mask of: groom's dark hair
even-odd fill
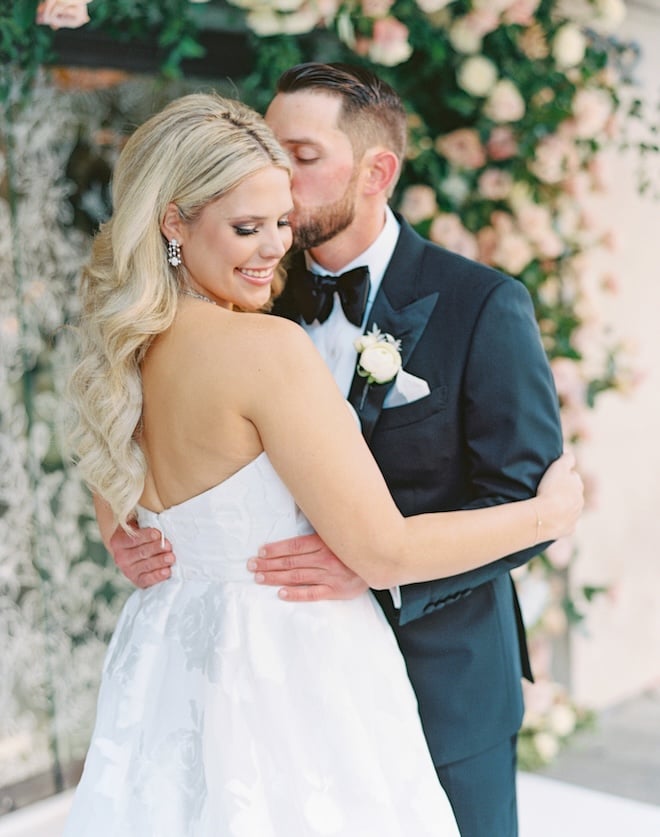
[[[368,69],[342,63],[327,63],[310,62],[297,65],[284,72],[279,78],[276,93],[292,93],[308,90],[316,90],[340,97],[342,102],[337,126],[348,135],[358,160],[371,145],[384,145],[394,152],[403,164],[407,141],[407,115],[401,99],[392,87]]]

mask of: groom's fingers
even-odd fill
[[[329,573],[351,572],[325,547],[324,549],[312,552],[263,556],[261,549],[259,556],[248,561],[247,565],[250,570],[258,575],[265,575],[269,584],[321,583]]]
[[[137,587],[145,588],[164,580],[171,575],[171,564],[175,561],[168,540],[163,542],[161,534],[157,529],[139,529],[135,527],[133,536],[128,535],[124,530],[118,527],[113,534],[109,543],[109,550],[119,570]]]
[[[269,544],[259,549],[258,556],[249,560],[247,566],[255,575],[255,581],[263,585],[280,587],[279,596],[289,601],[315,601],[333,599],[348,600],[361,594],[368,588],[365,582],[350,569],[343,564],[315,533]]]
[[[328,573],[324,570],[315,567],[311,568],[281,569],[271,569],[266,572],[255,570],[255,580],[257,583],[271,586],[290,586],[323,585],[328,584]]]
[[[329,585],[320,585],[285,587],[281,588],[278,592],[278,596],[282,599],[293,602],[310,602],[334,599],[344,599],[345,597]]]
[[[311,555],[316,553],[325,551],[327,553],[332,554],[321,539],[317,534],[310,534],[273,542],[265,545],[260,548],[259,553],[259,558],[272,559],[300,555]]]

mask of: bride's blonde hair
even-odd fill
[[[108,502],[120,524],[125,528],[143,491],[146,463],[137,441],[142,411],[141,363],[152,340],[173,324],[183,272],[167,264],[167,242],[159,229],[169,203],[174,203],[185,222],[195,222],[206,205],[229,192],[247,177],[272,164],[290,172],[289,160],[260,116],[245,105],[213,94],[193,94],[177,99],[138,128],[124,147],[113,174],[113,215],[95,237],[90,260],[83,272],[81,287],[82,310],[78,330],[78,360],[71,377],[69,390],[75,414],[70,443],[81,474],[91,489]],[[281,290],[282,274],[274,291]]]

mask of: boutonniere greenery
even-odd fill
[[[384,384],[393,380],[401,369],[402,363],[400,350],[401,342],[390,334],[381,332],[375,323],[371,330],[354,341],[354,345],[359,354],[357,368],[358,375],[367,379],[359,408],[362,409],[370,384]]]

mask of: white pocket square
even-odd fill
[[[383,403],[383,408],[388,408],[400,406],[416,401],[430,394],[430,388],[427,382],[423,379],[413,375],[401,369],[398,373],[394,384],[388,393]]]

